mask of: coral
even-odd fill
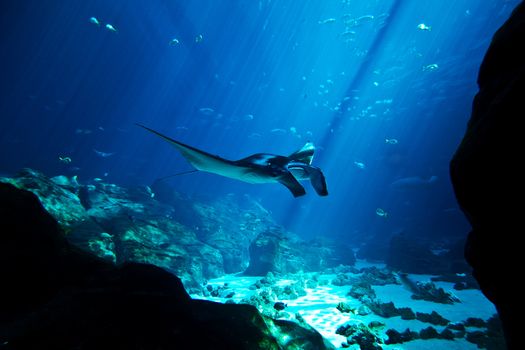
[[[176,348],[209,349],[211,344],[216,349],[333,349],[315,330],[287,321],[275,321],[260,315],[254,307],[249,305],[223,304],[200,300],[192,300],[185,290],[180,279],[159,267],[133,262],[115,265],[77,248],[68,243],[57,221],[46,212],[34,194],[0,183],[0,273],[3,279],[1,300],[3,345],[17,349],[64,349],[79,348],[102,349],[161,349]]]

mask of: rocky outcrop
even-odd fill
[[[203,280],[224,275],[223,258],[219,250],[199,240],[194,230],[173,220],[174,208],[154,200],[154,193],[148,187],[135,187],[127,188],[99,181],[81,185],[76,179],[62,176],[49,179],[41,173],[29,169],[25,169],[13,177],[2,180],[23,189],[27,189],[36,194],[44,207],[59,223],[66,233],[68,241],[83,249],[114,263],[133,262],[150,263],[163,268],[179,276],[188,288],[199,287]]]
[[[68,243],[60,226],[54,218],[46,212],[35,195],[0,182],[0,273],[2,277],[2,297],[0,301],[0,342],[5,349],[122,349],[170,349],[177,348],[210,349],[331,349],[316,331],[290,322],[263,317],[251,305],[220,304],[191,299],[184,289],[180,279],[164,270],[149,264],[127,263],[117,265],[85,252]]]
[[[244,273],[247,275],[253,275],[258,276],[265,275],[269,272],[278,273],[294,273],[302,271],[306,272],[313,271],[318,271],[340,265],[353,265],[355,262],[355,257],[351,248],[343,244],[339,244],[325,240],[304,241],[297,236],[286,232],[281,228],[277,226],[273,226],[264,232],[260,233],[257,237],[251,244],[249,249],[250,255],[250,264]]]
[[[258,202],[246,195],[239,196],[231,193],[222,198],[206,199],[202,198],[196,199],[188,198],[177,192],[163,181],[156,181],[151,188],[155,195],[155,199],[174,208],[173,219],[186,226],[193,229],[199,240],[220,251],[222,256],[224,273],[232,273],[243,271],[247,268],[249,260],[248,248],[252,240],[274,223],[268,211],[261,206]]]
[[[408,273],[423,274],[432,274],[437,275],[449,271],[448,267],[449,263],[448,259],[444,258],[433,253],[430,247],[412,237],[402,234],[391,237],[387,258],[387,264],[390,268]]]
[[[521,290],[515,287],[515,280],[521,273],[524,246],[522,237],[522,206],[517,204],[522,202],[522,195],[524,188],[522,164],[523,135],[522,118],[525,113],[523,94],[525,83],[525,51],[521,49],[525,38],[525,3],[520,3],[507,21],[496,33],[481,65],[478,78],[479,91],[474,99],[472,112],[465,135],[450,164],[451,177],[458,202],[472,225],[466,246],[466,257],[483,292],[497,307],[510,349],[520,349],[520,329],[523,307],[516,307],[521,301]]]

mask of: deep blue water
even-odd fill
[[[186,143],[233,160],[258,152],[288,155],[310,139],[318,146],[313,164],[323,168],[331,195],[322,199],[306,182],[307,195],[296,199],[280,184],[251,185],[205,173],[183,175],[165,180],[180,192],[211,198],[243,193],[259,199],[280,224],[305,237],[324,235],[350,242],[400,232],[437,239],[464,236],[469,228],[455,202],[448,176],[448,163],[463,134],[476,90],[477,70],[494,32],[506,19],[519,0],[492,0],[430,1],[406,0],[327,0],[309,1],[245,0],[139,1],[135,0],[53,1],[5,0],[0,3],[0,173],[12,173],[27,166],[51,175],[78,175],[81,182],[97,177],[113,183],[149,185],[157,178],[192,168],[174,148],[134,125],[137,121]],[[396,189],[391,183],[402,178],[416,176],[426,179],[436,175],[438,180],[422,188]],[[388,213],[385,218],[376,214],[378,207]],[[71,163],[65,164],[58,157],[71,157]],[[117,29],[116,33],[103,27],[109,23]],[[99,19],[100,27],[90,21],[90,16]],[[99,152],[114,153],[105,158]],[[418,28],[419,23],[432,29]]]

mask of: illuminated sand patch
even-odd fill
[[[350,286],[321,285],[313,289],[305,289],[307,295],[291,300],[278,300],[287,304],[288,319],[297,313],[307,322],[335,346],[340,347],[342,343],[346,341],[345,337],[335,334],[336,329],[347,322],[368,324],[373,321],[383,322],[386,326],[377,334],[385,340],[387,339],[385,332],[391,328],[401,332],[408,328],[414,331],[419,331],[430,326],[430,324],[415,320],[403,320],[399,317],[383,318],[373,314],[363,316],[347,313],[341,313],[336,307],[338,303],[345,302],[355,309],[362,305],[359,301],[346,295],[350,289]],[[455,291],[451,283],[439,282],[436,285],[454,293],[462,302],[451,305],[440,304],[419,300],[411,300],[411,293],[401,285],[373,286],[378,299],[384,302],[394,302],[396,307],[409,307],[415,312],[431,313],[435,311],[452,322],[464,321],[470,317],[482,318],[486,320],[496,313],[495,308],[478,290],[471,290]],[[452,341],[439,339],[430,340],[416,340],[401,344],[388,345],[380,344],[384,350],[472,350],[477,349],[476,345],[463,339],[456,339]],[[225,276],[209,281],[213,286],[220,286],[227,282],[230,288],[236,292],[232,299],[237,302],[252,295],[257,292],[248,288],[263,277],[247,277]],[[298,282],[290,276],[286,279],[277,280],[275,285],[281,287]],[[417,275],[411,275],[415,280],[428,281],[431,276]],[[198,298],[224,302],[228,299],[220,298],[192,296]],[[318,280],[332,280],[336,275],[321,275]],[[440,326],[432,326],[439,332],[446,327]],[[359,267],[371,266],[371,264],[361,263]],[[351,346],[350,349],[358,350],[359,346]]]

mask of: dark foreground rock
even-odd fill
[[[467,260],[474,269],[473,273],[485,295],[494,303],[499,313],[510,349],[522,349],[521,328],[524,309],[521,288],[516,288],[515,279],[522,274],[524,244],[522,234],[523,230],[522,197],[524,186],[522,165],[523,153],[523,117],[525,113],[524,95],[525,83],[525,51],[521,49],[525,38],[525,3],[521,2],[507,21],[496,33],[481,65],[478,77],[479,91],[474,99],[472,112],[465,135],[450,164],[451,178],[458,202],[472,226],[465,249]]]
[[[247,305],[219,304],[206,301],[191,300],[177,277],[162,269],[149,264],[127,263],[118,266],[74,247],[67,242],[58,224],[44,209],[34,194],[0,182],[0,274],[2,278],[2,297],[0,301],[0,343],[4,349],[207,349],[320,349],[330,348],[316,331],[285,321],[277,321],[261,316],[254,307]]]

